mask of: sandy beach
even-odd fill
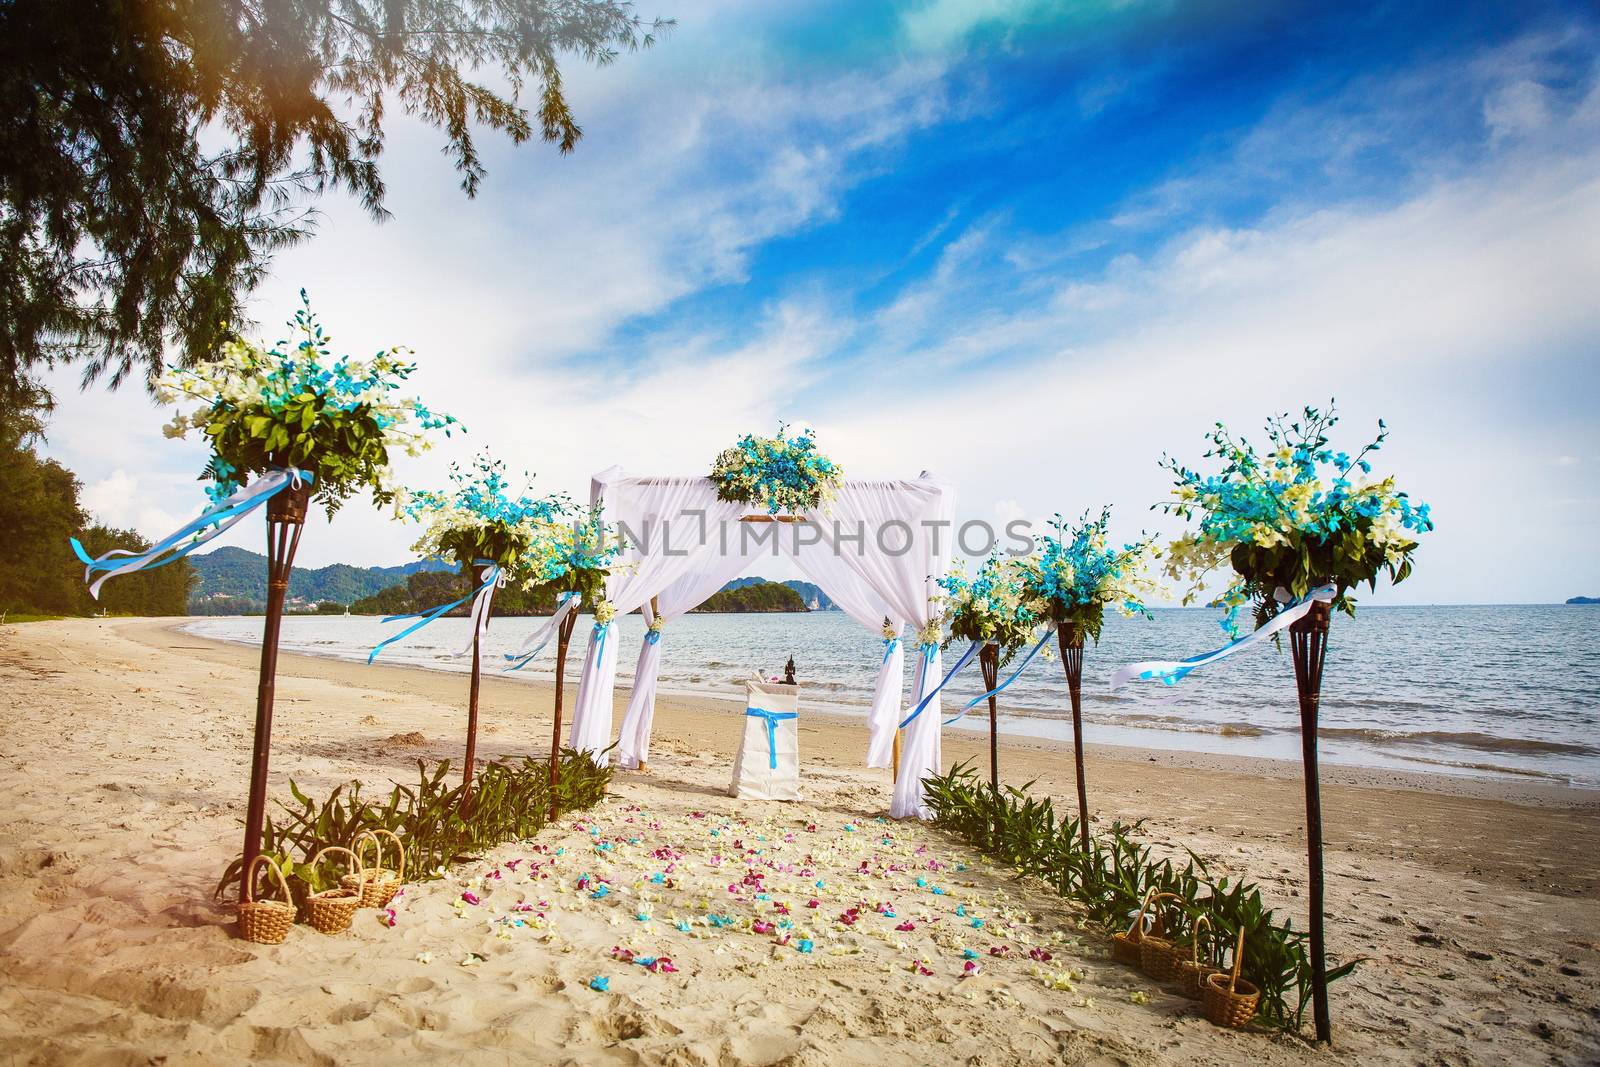
[[[740,803],[725,796],[738,711],[722,701],[662,698],[651,775],[619,774],[606,804],[404,892],[393,929],[362,911],[351,933],[328,938],[300,925],[280,947],[249,945],[233,936],[232,909],[211,899],[219,873],[239,848],[258,654],[175,631],[182,619],[37,622],[0,628],[0,1058],[9,1063],[370,1062],[411,1055],[432,1061],[715,1064],[950,1063],[1591,1063],[1600,1058],[1600,795],[1541,782],[1324,767],[1331,952],[1368,961],[1332,990],[1336,1045],[1325,1051],[1284,1035],[1216,1030],[1185,1000],[1107,958],[1107,943],[1041,884],[1014,879],[931,826],[888,822],[889,772],[865,770],[862,726],[816,713],[802,718],[801,743],[809,799],[802,804]],[[1094,747],[1089,753],[1090,799],[1100,821],[1139,819],[1158,848],[1190,847],[1220,872],[1259,880],[1275,906],[1302,920],[1303,812],[1298,766],[1263,760]],[[414,777],[414,761],[461,758],[466,680],[456,675],[286,655],[280,662],[271,795],[285,796],[290,777],[316,795],[352,778],[377,789]],[[479,758],[546,754],[551,730],[549,686],[485,678]],[[1052,743],[1006,743],[1003,775],[1065,801],[1072,789],[1071,755]],[[777,860],[763,899],[726,889],[723,866],[757,847]],[[792,908],[792,927],[756,934],[742,920],[774,901]],[[946,734],[945,763],[978,755],[975,742]],[[729,917],[727,928],[685,922],[708,911]],[[857,901],[877,902],[855,921],[838,920]],[[964,950],[974,951],[981,973],[963,979]],[[671,958],[672,973],[627,960]],[[651,881],[671,861],[676,885]]]

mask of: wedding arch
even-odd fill
[[[632,769],[647,759],[662,646],[670,643],[670,623],[710,597],[762,554],[784,554],[854,620],[875,631],[888,627],[868,717],[868,766],[887,767],[893,762],[894,738],[902,719],[904,639],[918,644],[910,707],[917,707],[943,676],[937,625],[938,579],[949,569],[952,541],[952,488],[925,473],[911,480],[841,480],[823,507],[776,515],[757,505],[722,500],[712,478],[635,476],[614,467],[593,477],[590,500],[626,535],[622,551],[606,582],[605,597],[618,616],[638,610],[657,627],[647,632],[638,653],[634,689],[618,736],[618,760]],[[570,747],[602,756],[612,741],[614,687],[620,640],[615,620],[597,623],[589,636],[569,738]],[[921,783],[941,769],[939,700],[936,695],[905,728],[891,807],[892,817],[930,818]]]

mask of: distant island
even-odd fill
[[[1594,597],[1579,596],[1568,599],[1565,603],[1568,605],[1600,605],[1600,597]]]
[[[801,593],[788,585],[757,579],[741,581],[738,585],[730,583],[692,611],[696,613],[802,612],[808,611],[807,603]]]

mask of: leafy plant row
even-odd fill
[[[1107,831],[1090,836],[1087,850],[1082,847],[1077,819],[1057,816],[1050,799],[1030,796],[1029,785],[996,792],[964,763],[926,782],[926,794],[938,825],[961,836],[973,846],[1023,875],[1037,876],[1082,907],[1091,923],[1109,933],[1127,929],[1150,892],[1175,894],[1175,900],[1163,901],[1158,917],[1166,938],[1189,945],[1199,916],[1206,915],[1215,933],[1203,933],[1198,955],[1220,969],[1231,970],[1238,932],[1246,934],[1240,975],[1261,990],[1257,1021],[1283,1030],[1298,1030],[1311,996],[1311,963],[1305,934],[1265,905],[1258,885],[1211,876],[1204,861],[1186,848],[1188,859],[1180,865],[1171,858],[1155,858],[1150,847],[1133,838],[1142,823],[1114,822]],[[1347,975],[1360,960],[1328,969],[1329,982]]]
[[[469,860],[503,843],[530,838],[545,826],[551,806],[548,761],[524,757],[520,762],[492,762],[479,771],[470,787],[449,784],[451,765],[447,759],[431,767],[418,760],[418,782],[413,788],[396,783],[383,802],[366,800],[359,782],[337,787],[323,800],[313,800],[292,781],[289,788],[295,804],[278,801],[278,818],[269,813],[262,830],[261,851],[275,860],[284,872],[296,904],[303,909],[307,894],[335,886],[346,869],[339,854],[313,865],[311,861],[322,848],[349,845],[363,830],[384,829],[396,834],[406,849],[408,882],[438,878],[446,866]],[[562,750],[555,801],[562,812],[589,808],[605,796],[614,769],[598,765],[589,753]],[[228,864],[215,891],[219,898],[239,882],[243,855]]]

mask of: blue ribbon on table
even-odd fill
[[[899,728],[903,729],[916,719],[933,699],[951,680],[959,672],[974,658],[981,646],[981,642],[973,642],[939,684],[923,696],[913,712],[899,724]],[[926,679],[926,670],[938,648],[936,644],[926,643],[921,646],[924,661],[924,684]]]
[[[85,566],[85,582],[97,571],[106,572],[88,586],[91,596],[98,599],[100,586],[111,577],[164,566],[183,558],[227,530],[247,515],[285,489],[314,481],[313,473],[293,468],[269,470],[252,484],[240,488],[228,497],[214,504],[188,523],[143,552],[115,549],[97,557],[90,557],[77,538],[71,538],[70,543],[75,555]]]
[[[579,593],[575,591],[568,591],[557,595],[556,610],[546,624],[536,646],[526,653],[505,654],[506,661],[511,661],[512,665],[504,668],[505,672],[520,670],[538,656],[547,645],[550,639],[556,632],[566,613],[576,609],[576,603]],[[534,636],[539,635],[537,630]]]
[[[994,689],[984,693],[970,701],[956,714],[945,721],[944,725],[950,725],[962,718],[969,710],[991,697],[997,695],[1012,684],[1056,632],[1052,629],[1047,631],[1039,641],[1028,653],[1021,663],[1011,675]]]
[[[487,590],[498,581],[501,568],[490,560],[474,560],[474,567],[489,567],[487,576],[480,585],[458,600],[442,605],[425,612],[390,616],[382,620],[385,624],[406,619],[420,620],[397,634],[379,643],[369,654],[368,662],[369,666],[384,647],[401,640]]]
[[[755,717],[764,719],[766,724],[769,755],[769,769],[775,770],[777,766],[776,747],[776,734],[778,722],[797,719],[799,715],[795,712],[781,712],[749,706],[746,710],[746,717]]]
[[[1316,602],[1332,602],[1337,591],[1334,585],[1326,584],[1310,591],[1305,597],[1292,600],[1281,588],[1274,596],[1284,606],[1270,621],[1253,632],[1212,651],[1178,661],[1145,661],[1119,668],[1110,678],[1110,688],[1114,690],[1130,680],[1158,680],[1169,686],[1175,685],[1193,671],[1265,642],[1268,638],[1290,626],[1308,613]]]

